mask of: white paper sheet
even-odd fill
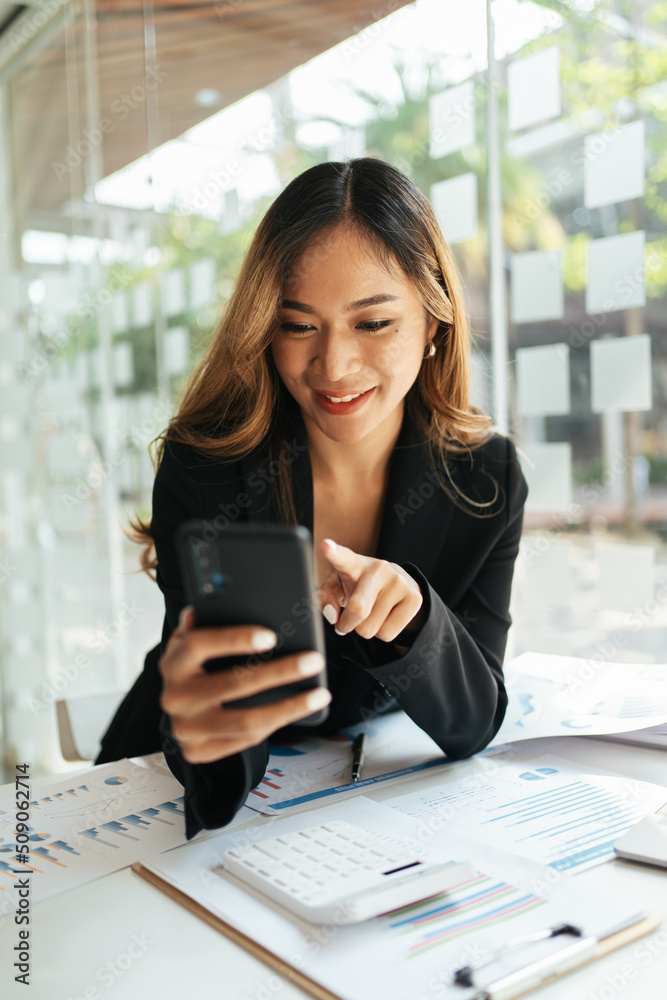
[[[429,830],[428,849],[471,859],[478,869],[474,879],[442,895],[358,924],[345,926],[307,924],[258,893],[239,887],[218,870],[226,850],[238,845],[241,834],[224,834],[200,843],[192,843],[159,856],[144,859],[144,864],[227,922],[345,1000],[367,1000],[372,997],[394,1000],[451,993],[451,971],[505,943],[507,938],[575,919],[587,934],[600,935],[638,920],[642,912],[642,903],[586,892],[568,878],[552,879],[553,871],[469,836],[443,826]],[[417,821],[377,803],[360,798],[258,827],[260,835],[272,837],[307,826],[341,818],[370,830],[386,831],[388,826],[396,837],[419,828]],[[456,987],[458,1000],[471,1000],[479,991]],[[517,961],[520,967],[527,961],[524,953]]]
[[[422,822],[426,830],[437,816],[451,829],[452,825],[463,832],[487,839],[494,844],[546,865],[558,872],[578,872],[615,858],[613,843],[648,813],[660,807],[667,797],[667,790],[662,786],[629,778],[596,768],[578,766],[550,755],[541,755],[529,764],[496,761],[493,757],[485,758],[486,771],[385,801],[387,805]]]
[[[595,551],[599,569],[599,580],[598,584],[601,605],[603,609],[631,612],[636,609],[642,610],[653,596],[654,564],[655,551],[652,546],[625,544],[597,543]]]
[[[504,667],[509,703],[505,719],[498,733],[489,745],[494,746],[532,738],[575,735],[596,735],[631,731],[643,726],[647,727],[667,724],[667,664],[632,664],[531,652],[522,654]]]
[[[474,145],[476,141],[474,84],[473,80],[459,84],[429,98],[429,119],[430,155],[434,160],[456,151]]]
[[[558,46],[552,46],[533,55],[510,62],[507,73],[508,129],[515,132],[537,122],[541,122],[560,116],[561,110],[560,60]]]
[[[525,416],[548,415],[561,415],[570,413],[570,389],[569,348],[567,344],[555,344],[516,349],[517,412]]]
[[[616,128],[587,136],[584,145],[584,205],[589,209],[644,196],[644,121],[636,121]]]
[[[543,321],[563,318],[564,310],[562,264],[562,250],[541,250],[512,255],[510,259],[511,278],[510,310],[512,322],[521,323]]]
[[[13,796],[0,801],[0,891],[1,898],[12,893],[17,878],[30,878],[30,899],[35,903],[129,865],[146,854],[166,850],[186,842],[182,785],[173,777],[159,774],[126,760],[120,760],[77,776],[58,780],[43,786],[33,796],[28,778],[29,820],[29,853],[25,865],[17,861],[16,845],[17,799]]]
[[[556,442],[552,443],[535,443],[524,445],[522,449],[534,466],[522,459],[522,467],[529,489],[526,505],[526,511],[555,512],[567,510],[572,502],[572,469],[571,446],[569,442]]]
[[[590,346],[591,374],[591,408],[596,413],[619,411],[643,411],[652,409],[651,337],[648,333],[634,336],[607,338],[592,341]]]
[[[645,305],[645,270],[644,261],[645,231],[638,231],[591,240],[586,246],[586,268],[587,276],[586,299],[586,312],[591,314],[606,313]]]
[[[477,187],[477,176],[473,173],[468,173],[436,183],[431,188],[431,200],[446,241],[450,244],[458,243],[476,237],[478,232]]]

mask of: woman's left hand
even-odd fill
[[[425,618],[422,610],[423,598],[419,585],[408,573],[395,563],[362,555],[329,539],[324,539],[321,544],[321,550],[326,559],[334,566],[334,570],[317,591],[322,613],[328,604],[333,611],[325,615],[341,634],[356,631],[361,637],[369,639],[376,636],[386,642],[390,642],[406,628],[420,628]]]

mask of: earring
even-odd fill
[[[424,354],[422,360],[433,357],[436,351],[436,348],[432,341],[429,341],[427,353]]]

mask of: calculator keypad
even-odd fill
[[[270,894],[277,897],[277,892],[284,892],[305,903],[358,891],[389,870],[421,862],[399,842],[390,837],[366,831],[341,820],[260,841],[248,847],[231,849],[225,853],[225,868],[257,885],[263,880],[274,889]]]

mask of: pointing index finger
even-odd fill
[[[322,544],[326,546],[325,553],[327,558],[337,569],[356,580],[360,576],[362,568],[361,562],[365,557],[361,556],[353,550],[345,546],[337,544],[333,539],[325,538]]]

